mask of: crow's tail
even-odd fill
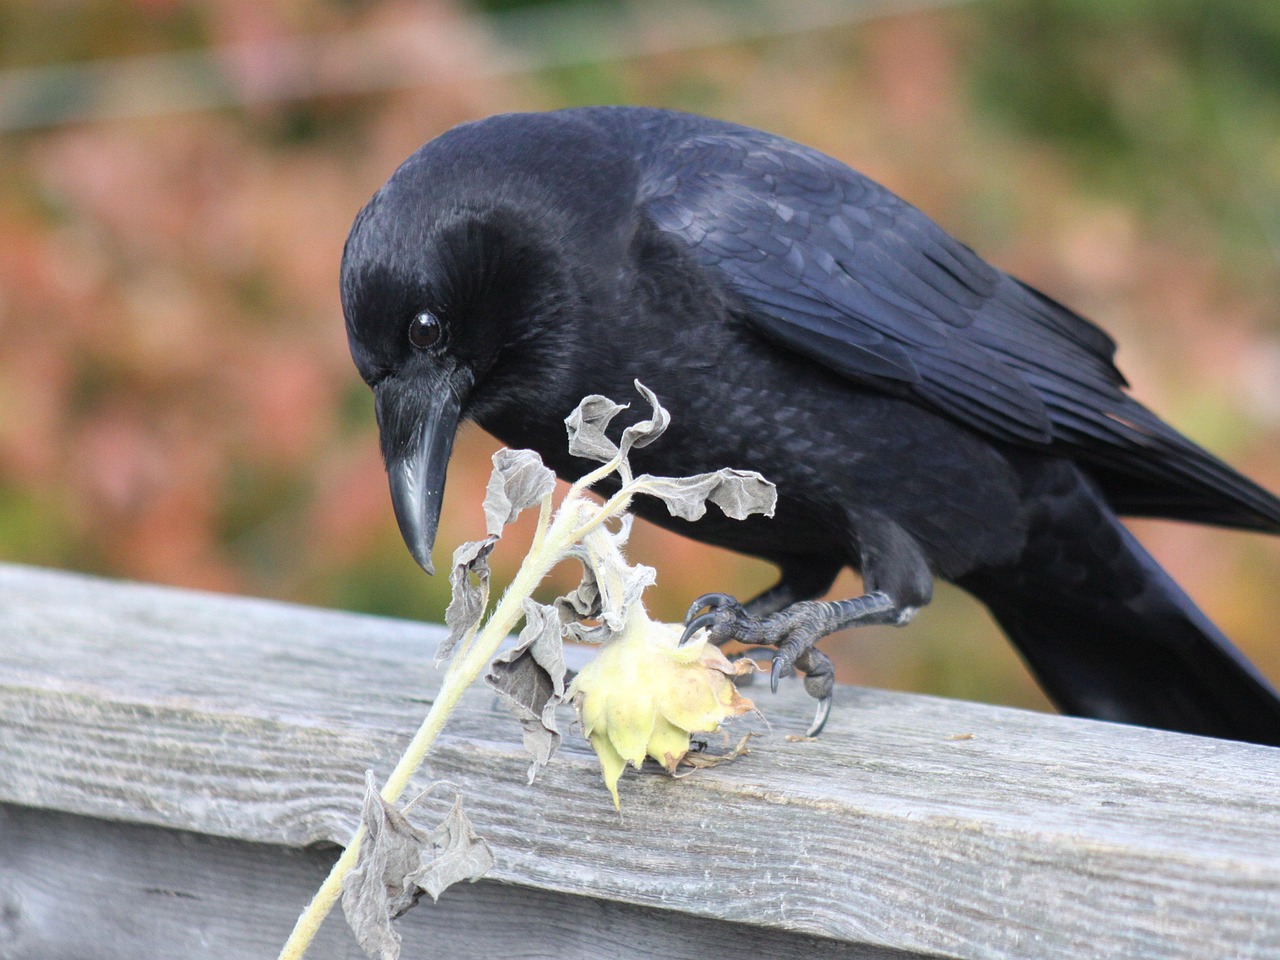
[[[1001,570],[987,570],[961,579],[960,585],[985,602],[1051,698],[1065,713],[1280,747],[1280,695],[1197,607],[1120,522],[1089,481],[1080,476],[1070,491],[1059,485],[1052,497],[1039,497],[1026,549],[1017,565]]]

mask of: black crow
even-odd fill
[[[410,552],[428,572],[448,457],[459,422],[472,419],[508,445],[535,448],[562,477],[577,478],[591,465],[567,456],[563,419],[587,393],[624,398],[638,378],[670,409],[673,424],[663,441],[635,452],[636,469],[673,476],[729,467],[757,470],[778,486],[775,518],[678,520],[644,497],[634,507],[651,521],[698,539],[769,560],[781,569],[779,584],[745,606],[720,593],[701,596],[690,610],[689,628],[777,647],[773,677],[800,668],[824,718],[832,682],[830,663],[812,644],[827,633],[857,623],[905,623],[930,597],[935,576],[954,582],[987,604],[1056,705],[1072,714],[1280,746],[1280,697],[1117,521],[1117,514],[1164,517],[1280,533],[1280,500],[1177,433],[1126,393],[1110,337],[1071,310],[994,267],[887,189],[813,149],[743,126],[652,108],[601,107],[494,117],[451,129],[413,154],[358,214],[343,253],[341,291],[352,357],[373,392],[396,516]],[[816,602],[845,565],[861,571],[867,594],[848,602]]]

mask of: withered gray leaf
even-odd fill
[[[494,857],[487,843],[476,834],[470,821],[463,812],[459,795],[445,820],[430,833],[432,857],[408,878],[412,883],[437,901],[441,893],[452,884],[463,881],[474,882],[482,878],[494,865]]]
[[[563,624],[569,624],[577,620],[592,619],[598,616],[600,608],[600,596],[594,575],[590,569],[584,566],[582,579],[575,589],[555,600],[554,604]]]
[[[671,515],[688,520],[697,520],[705,514],[708,500],[720,507],[726,515],[734,519],[741,519],[756,513],[772,516],[776,505],[776,487],[757,473],[726,468],[713,472],[687,477],[660,477],[646,474],[635,479],[637,491],[663,499]]]
[[[580,621],[598,619],[601,610],[599,589],[592,569],[584,563],[581,581],[575,589],[554,601],[554,606],[559,615],[564,633],[575,642],[592,643],[602,643],[611,638],[613,632],[606,624],[588,625]]]
[[[604,642],[624,626],[628,609],[655,580],[656,572],[651,566],[628,564],[621,551],[630,533],[633,517],[626,514],[616,532],[602,525],[589,532],[582,541],[567,551],[566,556],[578,559],[583,567],[583,578],[577,589],[555,601],[563,619],[569,620],[574,613],[602,621],[599,627],[570,626],[568,630],[574,639],[589,642]]]
[[[639,600],[645,589],[656,581],[656,569],[642,564],[635,564],[597,571],[597,586],[600,591],[600,619],[614,632],[621,631],[625,624],[628,609]]]
[[[556,608],[524,598],[525,624],[514,647],[495,658],[486,677],[521,723],[525,748],[532,758],[528,773],[530,784],[555,752],[561,739],[556,723],[556,706],[564,700],[566,667],[563,659],[562,620]]]
[[[617,455],[619,448],[606,434],[607,427],[616,415],[627,407],[601,395],[591,395],[584,398],[575,409],[565,420],[568,437],[569,453],[573,456],[608,462]]]
[[[454,552],[450,575],[451,599],[445,611],[445,622],[450,634],[438,645],[435,662],[442,663],[450,658],[459,642],[476,628],[488,604],[490,575],[487,559],[498,539],[495,535],[482,540],[463,543]],[[477,582],[472,584],[471,577],[474,573]]]
[[[670,423],[670,414],[659,402],[655,394],[637,379],[633,384],[651,406],[651,417],[624,429],[620,446],[624,454],[633,448],[641,448],[655,441],[664,434]]]
[[[511,450],[503,447],[493,455],[494,468],[489,479],[483,507],[485,513],[487,532],[490,537],[500,537],[505,526],[510,523],[525,509],[539,503],[554,491],[555,476],[553,471],[544,465],[538,454],[531,450]]]
[[[494,859],[488,845],[478,837],[462,810],[460,794],[443,822],[429,833],[412,825],[402,812],[381,798],[371,771],[366,773],[366,788],[361,818],[366,831],[354,865],[342,882],[342,907],[347,920],[365,954],[374,960],[398,960],[401,939],[391,922],[415,905],[423,891],[436,900],[449,885],[463,880],[478,881],[493,865]]]
[[[626,454],[633,448],[643,447],[656,440],[665,432],[670,422],[670,415],[657,399],[656,395],[637,379],[634,385],[651,407],[651,416],[624,429],[620,443],[614,443],[606,434],[609,425],[618,413],[629,408],[599,394],[586,397],[566,419],[570,454],[607,462],[622,454],[624,466],[620,471],[625,478],[630,474],[625,465]]]
[[[401,939],[390,921],[412,906],[419,895],[415,884],[408,876],[420,868],[424,854],[430,856],[432,838],[415,827],[395,808],[382,799],[370,772],[366,772],[366,788],[362,812],[362,821],[366,832],[357,855],[357,861],[342,882],[342,907],[348,923],[366,955],[377,960],[398,960]]]

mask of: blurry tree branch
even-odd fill
[[[408,88],[447,79],[453,66],[466,61],[471,76],[504,77],[592,63],[617,61],[830,29],[919,10],[958,5],[969,0],[709,0],[632,2],[618,5],[574,1],[459,19],[441,17],[439,11],[426,10],[412,22],[281,41],[242,43],[226,47],[0,71],[0,133],[75,123],[216,109]]]

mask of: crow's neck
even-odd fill
[[[617,430],[650,414],[632,384],[638,379],[656,391],[664,404],[680,406],[690,392],[719,391],[727,375],[718,365],[737,351],[735,342],[745,335],[741,325],[732,320],[725,293],[710,280],[703,269],[657,231],[641,231],[635,236],[625,262],[595,270],[587,276],[561,274],[532,327],[537,332],[514,340],[479,392],[471,417],[507,445],[534,448],[562,475],[575,477],[590,465],[568,458],[563,420],[587,394],[601,394],[632,406],[615,420]],[[548,261],[548,271],[560,266]]]

